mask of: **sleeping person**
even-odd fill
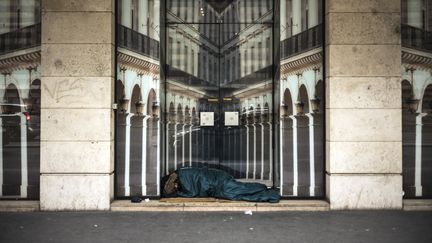
[[[165,177],[162,182],[163,196],[168,197],[186,197],[190,198],[195,197],[212,197],[231,200],[240,200],[256,202],[270,202],[274,203],[279,202],[280,196],[278,192],[272,189],[268,189],[266,185],[258,183],[246,183],[237,181],[229,174],[221,170],[204,167],[200,168],[190,167],[185,167],[173,172]]]

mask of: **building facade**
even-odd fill
[[[190,166],[220,168],[241,181],[262,183],[277,190],[286,199],[319,199],[328,201],[331,209],[401,209],[405,200],[432,197],[432,123],[431,119],[432,101],[432,0],[371,1],[309,0],[187,0],[102,0],[96,1],[6,0],[0,3],[0,96],[2,100],[0,149],[0,199],[38,199],[42,210],[108,210],[113,200],[141,196],[157,198],[161,196],[160,185],[163,177],[181,167]]]

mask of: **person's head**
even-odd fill
[[[176,173],[174,172],[169,175],[167,180],[166,180],[164,185],[163,190],[164,195],[172,195],[176,194],[179,188],[178,177]]]

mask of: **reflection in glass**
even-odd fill
[[[1,109],[0,118],[1,131],[0,136],[0,198],[22,198],[37,199],[39,195],[40,137],[40,47],[41,40],[40,15],[40,1],[32,0],[25,1],[9,0],[2,0],[0,4],[0,102]]]
[[[273,0],[227,0],[223,1],[215,0],[167,0],[167,22],[170,23],[239,23],[243,30],[247,25],[251,25],[254,23],[272,23],[272,19],[273,15],[272,11],[273,5]],[[206,35],[212,33],[209,29]]]
[[[322,197],[324,193],[324,165],[323,150],[324,112],[323,101],[324,97],[323,66],[323,38],[322,9],[323,1],[317,0],[302,1],[298,0],[280,0],[280,81],[279,86],[280,108],[280,115],[278,124],[280,152],[279,156],[281,161],[279,170],[280,178],[280,188],[282,196],[299,197]]]
[[[402,33],[402,80],[401,84],[402,90],[402,126],[403,130],[402,134],[403,152],[403,189],[405,198],[428,198],[432,197],[432,76],[430,70],[432,61],[430,57],[432,50],[432,2],[419,0],[402,0],[402,27],[401,25]]]
[[[272,68],[273,14],[271,1],[167,1],[167,52],[166,99],[168,118],[166,125],[166,151],[165,174],[184,166],[205,166],[219,168],[231,173],[235,178],[261,182],[273,187],[272,115],[273,111],[272,98],[273,77]],[[224,112],[239,112],[240,126],[225,126]],[[215,127],[200,126],[200,112],[214,112]],[[186,2],[193,3],[187,6]]]
[[[116,180],[115,191],[117,197],[127,197],[137,195],[145,195],[154,196],[159,195],[160,171],[160,113],[159,109],[160,103],[159,81],[160,37],[159,24],[160,0],[117,0],[118,7],[117,20],[117,67],[116,98],[118,106],[116,113]]]

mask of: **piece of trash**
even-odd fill
[[[371,230],[369,229],[365,229],[366,232],[369,232]]]
[[[96,225],[95,223],[94,227],[98,227],[97,223]]]
[[[233,217],[230,217],[230,220],[233,220]]]
[[[131,198],[131,202],[134,203],[140,203],[142,200],[143,199],[139,196],[134,196]]]
[[[249,215],[253,215],[252,210],[246,210],[244,214]]]
[[[254,230],[254,228],[249,228],[249,230]]]
[[[24,227],[23,226],[19,226],[20,229],[24,229]]]
[[[144,202],[145,201],[146,202],[150,202],[150,199],[149,198],[145,198]]]

